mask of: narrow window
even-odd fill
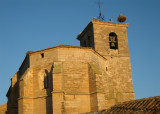
[[[106,68],[106,72],[108,70],[107,66]]]
[[[49,81],[48,76],[44,76],[44,87],[45,89],[49,88]]]
[[[109,34],[109,41],[110,49],[118,49],[118,40],[117,35],[113,32]]]
[[[41,58],[44,58],[44,53],[41,53]]]

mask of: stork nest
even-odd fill
[[[117,22],[121,22],[121,23],[126,21],[127,17],[120,14],[117,20],[119,21]]]

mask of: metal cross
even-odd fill
[[[98,1],[97,3],[99,7],[99,14],[98,19],[101,19],[99,20],[104,21],[104,14],[102,17],[101,10],[101,4],[102,4],[104,3],[99,0]]]
[[[97,3],[99,7],[99,15],[101,12],[101,4],[102,4],[104,3],[99,0],[98,1]]]

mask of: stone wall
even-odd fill
[[[82,43],[85,38],[85,37],[91,33],[93,33],[93,38],[94,46],[92,46],[99,54],[106,58],[105,62],[98,59],[93,56],[94,65],[91,65],[93,69],[99,69],[97,70],[99,71],[95,70],[100,75],[96,75],[96,79],[101,81],[96,83],[100,91],[105,93],[106,108],[107,108],[119,102],[129,101],[130,100],[134,100],[134,95],[133,88],[131,71],[130,58],[128,45],[127,28],[130,24],[111,23],[103,22],[92,20],[91,22],[78,37],[77,39],[79,39]],[[118,39],[118,49],[110,49],[109,36],[110,33],[115,33]]]
[[[0,105],[0,114],[6,114],[7,108],[7,102],[6,104]]]
[[[33,104],[33,98],[32,100],[33,94],[33,77],[32,73],[33,73],[31,68],[28,68],[25,72],[21,77],[20,82],[19,80],[20,90],[19,95],[20,95],[18,99],[18,113],[21,114],[33,114],[33,107],[34,109]]]
[[[52,93],[51,93],[53,90],[53,64],[49,64],[45,63],[47,64],[43,64],[36,66],[31,67],[33,68],[33,74],[32,72],[33,78],[33,106],[34,106],[33,113],[49,114],[52,113]],[[46,82],[48,86],[45,87],[44,84],[45,86],[45,77],[47,81]]]
[[[109,55],[114,56],[129,56],[128,40],[127,35],[127,30],[128,24],[111,23],[103,22],[93,22],[94,34],[94,38],[95,50],[101,54],[101,55],[105,56]],[[118,50],[112,49],[110,49],[109,40],[109,35],[112,31],[113,32],[117,35],[118,41]]]
[[[36,113],[42,112],[44,113],[48,112],[52,112],[58,113],[62,112],[69,113],[79,113],[101,110],[110,107],[118,102],[122,102],[128,100],[134,99],[132,83],[131,76],[130,61],[128,57],[114,57],[110,58],[110,56],[103,57],[93,50],[92,49],[74,48],[66,48],[60,47],[62,48],[54,48],[48,51],[43,51],[44,57],[45,58],[41,58],[41,52],[33,53],[33,55],[30,55],[31,64],[30,69],[32,69],[32,73],[24,73],[25,83],[27,83],[27,80],[31,83],[27,85],[27,88],[23,84],[23,88],[25,88],[24,93],[28,94],[31,99],[33,99],[33,107],[34,105],[33,112]],[[45,89],[44,86],[44,78],[47,74],[49,77],[49,88]],[[80,101],[88,103],[84,108],[77,104],[81,104],[82,103]],[[69,111],[75,107],[75,110]],[[26,89],[31,87],[32,89]],[[83,108],[83,111],[79,110]],[[33,86],[31,82],[32,82],[33,80]],[[56,54],[53,53],[56,52]]]
[[[82,34],[81,32],[79,36],[78,37],[78,38],[81,37],[80,44],[81,47],[94,47],[94,40],[93,29],[93,25],[94,24],[90,23],[89,24],[86,28]]]
[[[35,53],[30,54],[30,67],[37,66],[43,66],[44,64],[48,64],[53,63],[53,62],[58,60],[58,50],[55,48],[46,50],[40,51],[38,51]],[[42,56],[43,53],[43,58]]]
[[[19,86],[18,77],[17,73],[12,77],[11,81],[11,85],[7,93],[8,100],[7,105],[7,114],[17,114],[18,112],[18,103],[17,99],[19,98]]]
[[[107,82],[109,81],[110,83],[105,86],[107,86],[106,93],[106,103],[108,104],[108,108],[109,107],[119,102],[130,101],[130,100],[134,100],[134,96],[132,80],[131,70],[130,61],[129,57],[111,57],[113,58],[108,57],[109,62],[107,74],[106,81]]]
[[[97,93],[97,91],[93,85],[97,86],[94,81],[92,83],[89,81],[92,74],[95,76],[92,78],[96,78],[96,74],[100,74],[102,75],[106,66],[106,59],[91,49],[85,48],[87,49],[75,48],[64,48],[62,47],[58,48],[54,48],[47,51],[45,50],[41,52],[37,52],[30,55],[30,71],[26,71],[22,77],[21,82],[21,88],[23,95],[23,102],[27,102],[28,97],[34,101],[30,104],[33,105],[33,113],[53,113],[60,113],[65,112],[66,114],[88,112],[93,110],[97,111],[102,103],[105,108],[104,101],[100,103],[100,99],[104,100],[105,97],[100,97],[101,95]],[[49,75],[49,88],[45,89],[44,86],[44,76]],[[96,97],[98,101],[94,105],[91,110],[90,102],[93,102],[93,97]],[[89,69],[93,69],[93,73],[89,74]],[[43,53],[45,57],[41,58],[41,53]],[[30,84],[25,85],[29,80]],[[81,105],[85,102],[85,105]],[[24,97],[27,95],[27,98]],[[95,80],[97,79],[92,79]]]
[[[107,107],[109,107],[119,102],[129,101],[130,100],[134,100],[134,95],[133,88],[131,71],[130,58],[128,45],[127,30],[128,24],[109,23],[103,22],[93,22],[94,34],[94,38],[95,50],[106,58],[107,60],[106,67],[107,65],[107,77],[105,77],[105,81],[104,86],[106,87],[105,91],[106,95],[105,96]],[[112,31],[113,32],[117,35],[118,41],[118,49],[110,49],[109,40],[109,35]]]
[[[90,111],[90,104],[89,87],[89,80],[88,69],[88,65],[87,63],[79,62],[63,62],[63,67],[64,83],[64,87],[65,97],[64,95],[65,103],[65,112],[68,114],[72,114],[84,112]],[[85,103],[85,106],[82,104]]]

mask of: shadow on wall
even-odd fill
[[[19,82],[17,81],[13,87],[11,85],[8,91],[6,96],[8,97],[7,108],[6,114],[18,114],[18,105],[19,91]]]
[[[44,83],[44,87],[46,90],[47,97],[46,98],[46,114],[53,114],[53,110],[52,106],[53,108],[52,99],[53,84],[53,76],[52,78],[53,74],[53,69],[54,67],[53,64],[49,73],[47,69],[45,69]]]
[[[11,82],[12,83],[8,91],[6,97],[7,95],[8,100],[7,105],[7,110],[6,114],[18,114],[18,100],[20,96],[20,87],[19,89],[20,83],[20,81],[21,75],[22,77],[25,72],[29,67],[29,55],[27,55],[20,68],[19,67],[19,71],[12,77]]]

